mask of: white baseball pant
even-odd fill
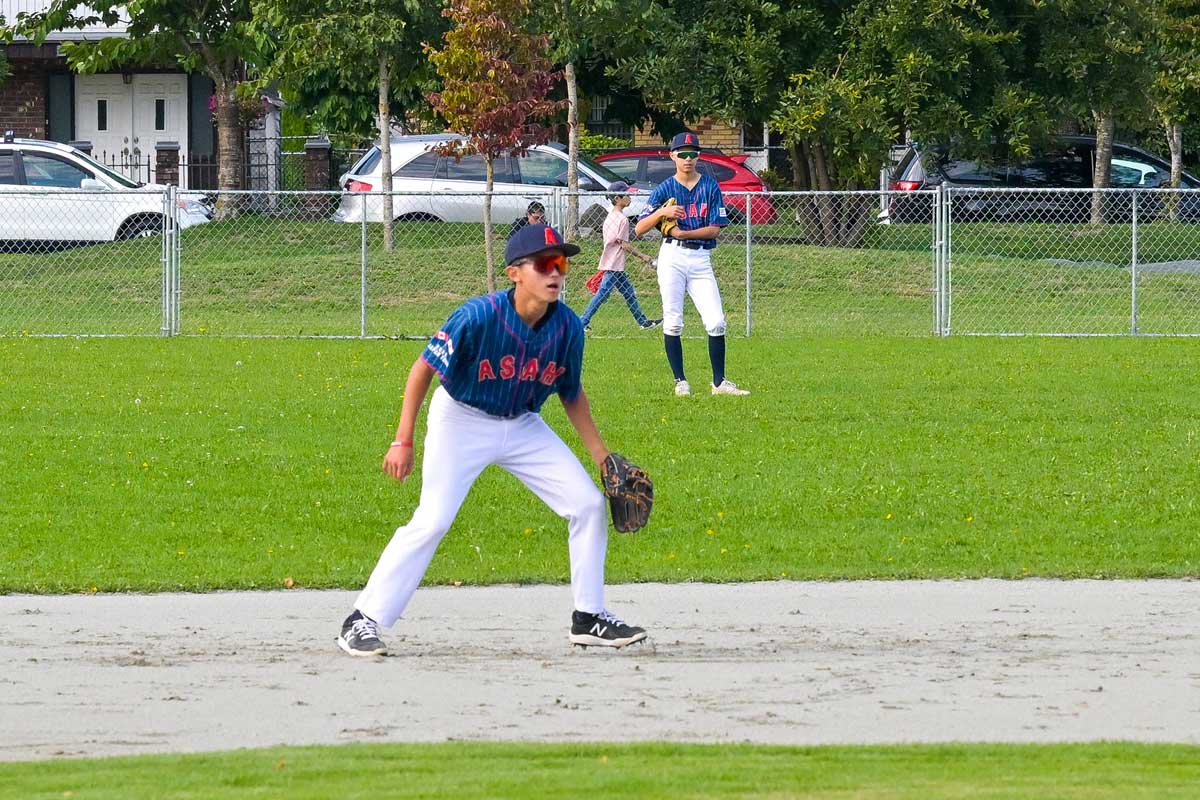
[[[422,484],[419,504],[409,524],[398,527],[354,605],[360,612],[388,628],[399,619],[421,581],[442,538],[449,529],[473,482],[488,465],[496,464],[517,477],[556,513],[568,520],[568,546],[575,609],[595,614],[604,609],[604,570],[608,532],[607,501],[575,455],[538,414],[530,413],[509,419],[492,416],[455,400],[439,385],[430,402],[422,465]]]
[[[679,336],[683,329],[683,306],[685,293],[690,296],[709,335],[720,336],[725,334],[726,322],[721,298],[711,263],[711,251],[703,249],[688,249],[664,241],[659,251],[657,272],[663,311],[663,333],[673,336]]]

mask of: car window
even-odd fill
[[[415,179],[433,179],[438,164],[439,156],[434,152],[424,152],[394,172],[395,177]]]
[[[639,163],[639,158],[635,156],[604,160],[604,166],[616,173],[624,180],[631,183],[636,182]]]
[[[4,151],[0,153],[0,185],[11,185],[17,183],[15,164],[15,155],[13,151]]]
[[[646,171],[647,181],[652,185],[656,185],[674,176],[676,171],[674,163],[668,156],[648,156],[646,160]]]
[[[1020,167],[1019,172],[1022,185],[1032,188],[1085,188],[1091,186],[1090,163],[1079,148],[1071,147],[1064,150],[1043,155]]]
[[[462,156],[459,160],[452,157],[444,157],[440,160],[438,170],[438,179],[472,181],[482,182],[486,181],[486,167],[483,155],[476,155]]]
[[[1002,165],[988,165],[972,160],[956,160],[946,162],[941,168],[947,180],[960,183],[996,186],[1005,186],[1008,182],[1008,169]]]
[[[1114,187],[1146,187],[1155,188],[1169,182],[1169,175],[1164,175],[1153,165],[1143,162],[1124,159],[1118,160],[1114,159],[1111,165],[1110,184]]]
[[[531,151],[518,159],[521,184],[526,184],[544,186],[566,186],[567,162],[547,152]]]
[[[439,158],[435,174],[435,180],[448,180],[471,181],[481,183],[486,183],[486,162],[483,156],[479,154],[460,157],[457,161],[454,157],[443,157]],[[493,166],[494,183],[514,183],[510,163],[510,159],[506,157],[500,157],[495,159]]]
[[[708,172],[718,183],[733,180],[736,175],[735,170],[725,165],[705,161],[701,159],[699,164],[708,166]]]
[[[79,188],[83,179],[94,177],[91,173],[56,157],[42,154],[22,152],[22,161],[27,185],[57,188]]]
[[[358,163],[351,171],[351,174],[360,175],[367,175],[372,174],[380,162],[382,155],[380,148],[376,146],[371,149]]]

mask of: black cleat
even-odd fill
[[[344,622],[341,633],[337,639],[338,646],[347,653],[353,656],[379,656],[386,655],[387,651],[386,645],[379,639],[378,626],[376,622],[356,611]]]
[[[626,624],[608,611],[603,611],[598,614],[573,611],[570,641],[574,644],[582,646],[601,646],[619,648],[645,639],[648,635],[644,629]]]

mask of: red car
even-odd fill
[[[620,175],[625,180],[640,187],[651,188],[676,173],[667,148],[644,147],[602,154],[593,159]],[[698,165],[699,171],[716,179],[723,193],[738,192],[766,192],[770,189],[744,162],[750,157],[746,154],[726,155],[719,150],[702,149]],[[777,212],[768,197],[753,197],[751,225],[769,224],[777,221]],[[731,222],[740,223],[744,220],[747,200],[745,196],[727,197],[726,206]]]

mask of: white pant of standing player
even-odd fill
[[[726,330],[726,320],[719,291],[711,262],[711,251],[703,249],[688,249],[664,241],[659,250],[657,273],[663,308],[663,331],[666,335],[679,336],[683,329],[683,306],[685,293],[690,296],[700,316],[707,333],[712,336],[723,336]]]
[[[410,522],[396,530],[354,605],[360,612],[388,628],[399,619],[421,581],[442,538],[449,529],[473,482],[488,465],[496,464],[518,478],[560,516],[568,519],[568,542],[572,588],[576,610],[592,613],[604,611],[604,571],[608,531],[607,502],[575,455],[538,414],[530,413],[509,419],[492,416],[454,400],[440,385],[434,392],[429,409],[422,465],[422,484],[419,504]]]

